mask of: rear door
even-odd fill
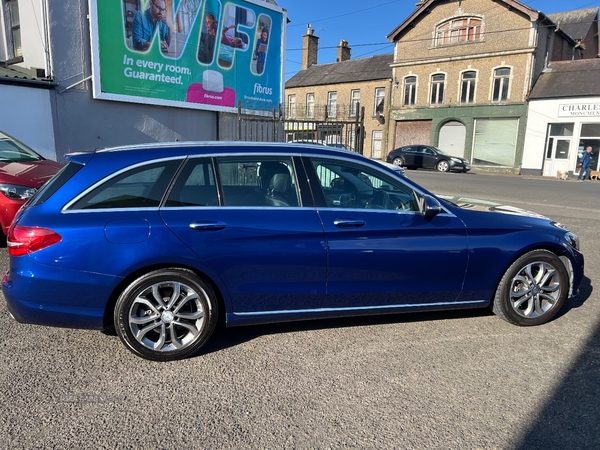
[[[306,181],[306,177],[298,177],[292,157],[233,156],[221,158],[198,158],[189,160],[172,189],[161,213],[166,224],[219,277],[227,288],[231,301],[228,312],[244,314],[279,311],[288,312],[319,308],[324,300],[326,275],[326,254],[323,229],[310,196],[301,197],[297,179]],[[273,203],[279,206],[267,206],[273,177],[281,182],[281,168],[289,173],[290,185],[282,191],[279,185],[277,195],[284,199]],[[221,181],[218,189],[216,179]]]

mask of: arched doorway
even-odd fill
[[[464,157],[464,153],[466,134],[466,128],[460,121],[450,121],[445,123],[440,130],[439,135],[438,143],[437,147],[450,155],[460,157]]]

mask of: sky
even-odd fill
[[[285,81],[301,70],[302,52],[302,35],[306,34],[308,22],[319,38],[318,64],[334,63],[336,59],[336,49],[341,39],[345,39],[351,48],[351,59],[393,52],[393,45],[388,42],[386,37],[414,11],[417,0],[373,0],[369,1],[359,0],[276,0],[278,5],[287,10],[287,15],[290,22],[287,27],[285,73]],[[525,4],[546,14],[600,6],[600,0],[573,0],[569,2],[562,0],[520,0]]]

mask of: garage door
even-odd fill
[[[400,121],[396,123],[395,144],[395,148],[401,147],[406,145],[419,144],[429,145],[430,143],[432,121],[428,120],[423,121]]]
[[[466,133],[466,127],[461,122],[455,121],[450,121],[443,125],[439,134],[438,145],[437,147],[448,154],[453,156],[464,157],[464,153]]]
[[[474,165],[514,167],[518,127],[519,119],[506,118],[504,119],[476,119],[475,124],[475,133],[473,151],[473,158],[472,162]]]

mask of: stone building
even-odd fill
[[[389,131],[391,147],[419,143],[435,145],[453,155],[467,158],[477,170],[520,173],[527,114],[527,96],[537,78],[550,61],[581,58],[581,53],[574,50],[578,43],[544,14],[515,0],[423,0],[417,4],[416,10],[387,36],[389,41],[395,43],[394,59],[391,65],[393,82]]]
[[[354,150],[358,147],[356,139],[362,139],[363,155],[378,159],[385,157],[385,150],[388,146],[386,121],[388,113],[392,71],[390,65],[393,59],[391,54],[373,56],[368,58],[351,59],[351,50],[347,41],[342,40],[337,51],[337,62],[328,64],[317,64],[318,54],[318,38],[309,25],[307,32],[303,37],[302,69],[285,83],[285,114],[287,119],[296,119],[300,125],[287,131],[287,140],[317,140],[334,143],[338,142]],[[364,107],[364,130],[357,134],[355,127],[349,127],[347,131],[335,124],[356,120],[361,112]]]

